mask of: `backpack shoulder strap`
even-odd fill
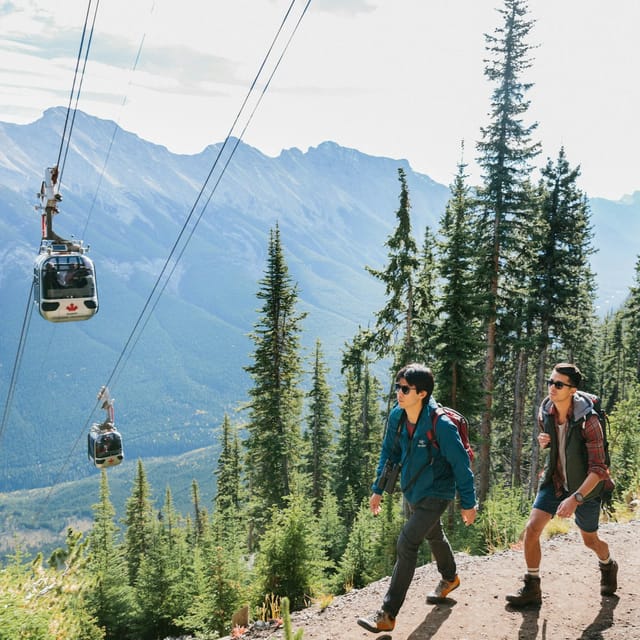
[[[438,405],[432,413],[432,421],[431,428],[428,430],[427,435],[429,442],[433,444],[437,447],[438,445],[436,435],[436,425],[439,418],[446,413],[442,406]]]

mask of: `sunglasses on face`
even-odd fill
[[[397,383],[395,385],[395,390],[396,392],[401,391],[403,395],[409,395],[412,389],[415,389],[415,387],[411,387],[407,385],[401,385]]]
[[[569,387],[570,388],[575,387],[575,385],[556,380],[554,380],[550,379],[546,381],[547,386],[553,386],[557,389],[561,389],[565,387]]]

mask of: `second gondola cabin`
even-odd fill
[[[88,457],[94,464],[98,468],[115,466],[120,464],[124,458],[123,444],[122,437],[115,427],[108,423],[94,424],[93,424],[88,434]]]

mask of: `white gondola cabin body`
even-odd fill
[[[46,169],[39,196],[41,203],[37,208],[42,211],[42,238],[39,253],[34,264],[34,300],[42,317],[51,322],[62,322],[87,320],[98,312],[98,301],[95,268],[92,261],[85,255],[86,249],[81,241],[67,240],[54,233],[52,225],[53,218],[58,212],[58,203],[62,200],[57,190],[58,171],[56,167]]]

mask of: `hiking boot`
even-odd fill
[[[427,595],[426,602],[429,604],[436,604],[444,602],[451,591],[460,586],[460,580],[458,575],[456,575],[453,580],[449,581],[441,579],[435,590],[431,592]]]
[[[524,579],[524,585],[518,590],[516,594],[510,594],[506,596],[506,600],[514,607],[523,607],[529,605],[541,605],[542,601],[541,593],[540,580],[540,576],[532,576],[528,574],[525,574]]]
[[[384,631],[393,631],[395,624],[395,618],[385,611],[381,609],[368,618],[358,618],[357,622],[360,626],[373,633],[378,633]]]
[[[617,561],[613,560],[607,564],[599,563],[601,573],[600,590],[601,595],[605,596],[609,596],[613,595],[617,589],[617,580],[618,566]]]

